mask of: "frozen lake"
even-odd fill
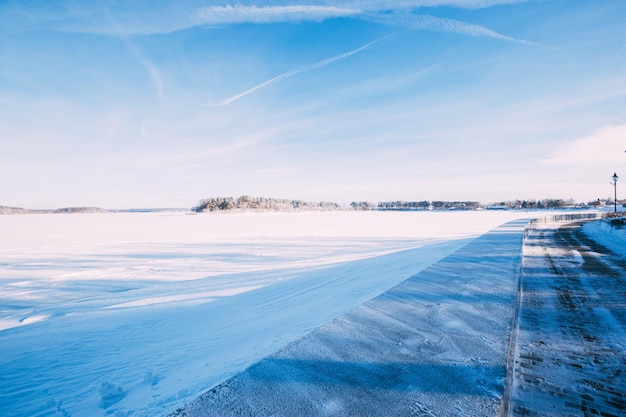
[[[16,416],[152,416],[166,413],[279,348],[405,280],[497,226],[514,219],[536,217],[542,213],[481,211],[477,212],[342,212],[194,214],[180,213],[151,213],[0,216],[0,414]]]

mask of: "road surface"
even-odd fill
[[[566,224],[540,223],[529,229],[524,250],[519,319],[513,376],[512,397],[508,409],[511,416],[591,416],[614,417],[626,415],[626,261],[588,238],[582,232],[580,222]]]

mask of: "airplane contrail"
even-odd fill
[[[347,52],[331,57],[310,65],[293,69],[255,86],[245,91],[216,104],[212,103],[207,103],[206,106],[217,107],[221,107],[226,106],[256,91],[275,83],[298,74],[324,67],[332,63],[349,57],[370,47],[391,35],[386,35],[351,51]]]

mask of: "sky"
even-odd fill
[[[626,193],[626,1],[526,0],[247,1],[197,0],[104,1],[2,0],[0,4],[0,205],[34,208],[93,206],[108,208],[191,207],[205,197],[248,195],[313,201],[464,200],[491,202],[514,199],[572,198],[582,202],[613,196],[612,174],[616,171]]]

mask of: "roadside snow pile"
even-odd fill
[[[588,224],[583,225],[583,230],[586,235],[598,243],[612,251],[626,257],[626,227],[623,223],[625,218],[618,218],[616,219],[607,219],[586,223]]]

